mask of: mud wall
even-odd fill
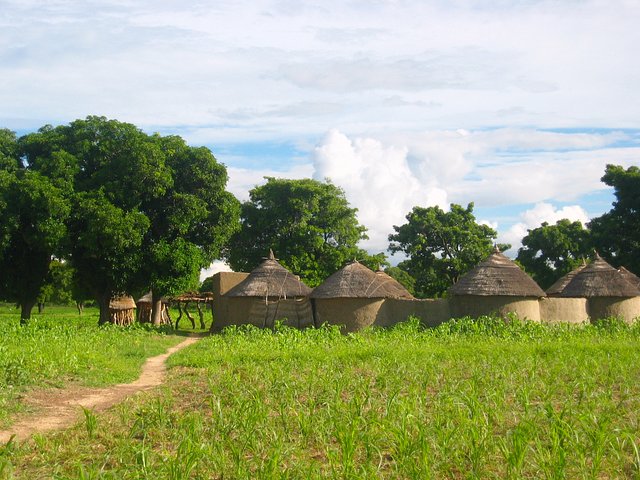
[[[589,316],[586,298],[572,298],[550,297],[545,297],[540,299],[540,316],[542,322],[551,324],[558,323],[567,323],[580,324],[589,322]]]
[[[485,315],[496,314],[500,316],[505,316],[511,313],[515,314],[521,319],[527,319],[533,321],[541,321],[539,299],[530,297],[461,295],[459,296],[452,296],[449,300],[449,304],[451,316],[457,318],[466,316],[477,317]]]

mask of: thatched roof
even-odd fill
[[[311,289],[298,279],[299,278],[282,266],[277,260],[271,250],[269,256],[261,265],[255,269],[241,282],[226,293],[225,296],[230,297],[267,297],[288,298],[303,297],[307,296],[311,293]]]
[[[606,262],[597,254],[596,259],[575,275],[568,283],[562,291],[559,296],[564,297],[621,297],[626,298],[631,297],[640,296],[640,289],[630,283],[621,273]]]
[[[531,277],[526,274],[520,267],[496,249],[488,258],[466,274],[454,285],[449,289],[449,293],[456,295],[495,296],[540,297],[546,296],[544,292]]]
[[[624,267],[620,267],[618,270],[623,277],[630,283],[640,289],[640,277],[637,276],[633,273],[628,270]]]
[[[132,296],[126,295],[120,296],[114,297],[110,300],[109,307],[110,310],[127,310],[136,308],[136,304]]]
[[[137,300],[135,304],[151,304],[152,302],[152,291],[150,291],[144,295]],[[161,299],[162,303],[168,303],[168,301],[166,297],[162,297]]]
[[[552,296],[559,296],[567,285],[580,271],[586,267],[586,263],[581,265],[568,273],[559,279],[552,285],[546,290],[547,295]]]
[[[397,281],[386,274],[382,274],[376,273],[358,262],[354,261],[333,274],[312,291],[311,298],[414,298]]]

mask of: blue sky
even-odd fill
[[[23,132],[95,114],[133,123],[147,131],[181,135],[194,145],[207,145],[230,170],[229,189],[241,199],[265,176],[329,178],[343,188],[372,237],[363,245],[372,251],[386,250],[388,235],[413,206],[475,202],[477,218],[497,228],[501,240],[517,246],[527,229],[565,217],[586,221],[609,210],[613,194],[600,180],[606,164],[637,165],[640,157],[640,111],[638,45],[640,41],[640,3],[635,0],[434,0],[304,1],[282,0],[229,1],[71,0],[0,0],[0,126]]]

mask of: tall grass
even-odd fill
[[[20,325],[19,316],[5,308],[0,313],[0,426],[6,424],[9,415],[24,407],[20,399],[30,387],[60,387],[72,381],[91,386],[100,386],[130,381],[136,378],[145,359],[150,356],[162,353],[168,346],[177,343],[179,339],[166,336],[163,331],[137,325],[125,328],[108,325],[101,327],[97,326],[98,313],[93,309],[89,309],[80,317],[69,308],[50,307],[41,315],[37,315],[25,326]]]
[[[88,439],[88,424],[25,446],[8,445],[0,455],[16,477],[109,478],[637,478],[640,473],[638,449],[640,426],[640,328],[612,320],[585,327],[553,326],[486,318],[455,320],[434,329],[424,329],[413,319],[390,330],[373,330],[344,336],[334,327],[307,330],[235,328],[205,339],[169,358],[173,368],[169,383],[153,395],[128,401],[99,421],[101,427]]]

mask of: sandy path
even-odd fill
[[[35,392],[29,399],[29,404],[37,408],[37,413],[23,417],[6,430],[0,430],[0,443],[6,443],[14,434],[16,440],[23,440],[29,438],[32,434],[45,432],[70,426],[83,417],[81,406],[96,412],[102,411],[120,402],[125,398],[139,391],[150,389],[162,383],[166,370],[165,360],[173,353],[198,341],[200,338],[188,338],[179,344],[168,349],[166,353],[154,357],[148,358],[143,367],[140,377],[132,383],[122,384],[104,388],[75,388]]]

